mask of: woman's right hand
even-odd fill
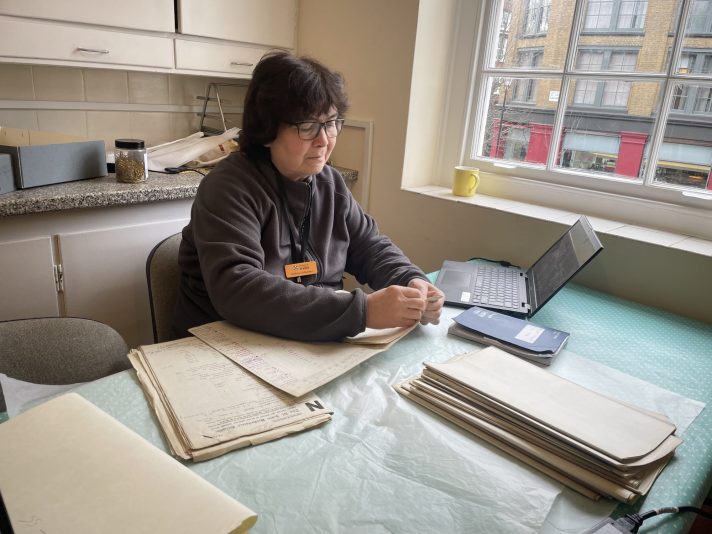
[[[410,326],[420,321],[428,303],[420,291],[414,288],[393,285],[367,295],[366,326],[375,329]]]

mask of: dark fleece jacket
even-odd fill
[[[379,289],[392,285],[406,285],[413,278],[428,278],[385,236],[380,234],[373,218],[366,214],[351,194],[338,171],[329,166],[302,182],[293,182],[282,176],[270,162],[250,160],[236,152],[220,164],[201,181],[192,209],[191,222],[183,229],[179,257],[182,272],[173,332],[180,337],[188,335],[187,328],[222,319],[238,326],[286,338],[314,341],[335,340],[364,331],[366,323],[366,296],[360,289],[350,292],[340,292],[344,271],[353,274],[360,283]],[[311,206],[310,229],[305,259],[317,261],[318,274],[302,278],[302,283],[285,278],[284,266],[292,261],[288,223],[300,250],[299,230],[310,202]],[[283,182],[290,216],[285,218],[281,202],[279,181]]]

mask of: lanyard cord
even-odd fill
[[[289,234],[291,251],[292,263],[300,263],[304,261],[306,254],[307,242],[309,237],[310,229],[312,190],[311,182],[307,184],[309,188],[309,196],[307,202],[307,207],[304,219],[299,230],[300,250],[298,253],[291,225],[292,219],[287,207],[287,198],[285,186],[281,178],[278,175],[277,180],[279,185],[280,195],[280,204],[283,214],[286,219]]]

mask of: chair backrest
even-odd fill
[[[180,279],[180,270],[178,262],[178,253],[181,240],[181,233],[177,233],[159,242],[149,254],[147,259],[146,270],[154,339],[155,343],[171,340],[173,317]]]
[[[130,368],[131,364],[127,357],[128,349],[124,339],[111,327],[103,323],[88,319],[61,317],[12,320],[0,322],[0,372],[18,380],[40,384],[70,384],[95,380]],[[6,411],[5,399],[0,388],[0,411]]]

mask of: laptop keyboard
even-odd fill
[[[486,304],[507,307],[520,307],[518,285],[519,272],[515,270],[492,267],[483,267],[478,269],[473,294],[473,303]]]

